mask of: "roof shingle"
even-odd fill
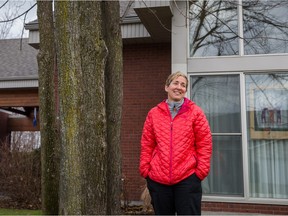
[[[28,39],[22,39],[22,45],[21,43],[21,39],[4,39],[0,41],[0,80],[13,80],[24,79],[37,78],[38,74],[37,55],[38,51],[29,45],[28,44]]]

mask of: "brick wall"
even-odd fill
[[[122,128],[121,135],[122,161],[123,165],[122,170],[125,182],[128,186],[127,190],[128,200],[140,200],[141,189],[145,182],[140,176],[138,171],[140,148],[140,141],[143,125],[148,111],[154,106],[167,97],[167,95],[164,89],[166,77],[171,73],[171,51],[170,44],[144,44],[140,45],[124,45],[123,52],[123,60],[124,64],[123,77],[123,105]]]
[[[202,205],[202,211],[227,212],[231,212],[237,214],[237,213],[258,214],[284,215],[288,215],[288,206],[280,205],[254,204],[236,203],[232,203],[212,202],[203,202]],[[218,214],[221,215],[221,213]]]

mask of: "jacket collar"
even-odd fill
[[[194,102],[185,97],[184,100],[184,101],[178,113],[179,114],[183,113],[187,111],[191,108],[191,106],[195,104]],[[157,105],[157,107],[166,112],[170,113],[168,105],[166,102],[166,99],[164,100]]]

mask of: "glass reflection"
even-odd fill
[[[271,1],[265,0],[244,0],[240,1],[232,0],[190,0],[189,17],[190,20],[189,25],[190,57],[239,55],[239,40],[243,39],[244,43],[244,55],[284,53],[288,53],[288,0],[275,0]],[[244,33],[241,39],[238,29],[239,23],[238,24],[239,15],[237,11],[238,6],[242,8],[243,18],[240,22],[243,23],[243,29],[239,30]]]
[[[239,75],[212,75],[208,76],[191,76],[191,99],[204,110],[212,130],[213,138],[213,154],[211,160],[211,170],[209,176],[202,182],[203,192],[210,195],[224,195],[243,196],[243,176],[241,134],[240,90],[240,81]],[[239,135],[232,135],[229,133],[239,133]],[[216,135],[213,133],[224,133],[221,135]]]
[[[284,53],[288,52],[288,0],[279,0],[275,1],[243,0],[243,17],[244,21],[243,25],[244,29],[244,50],[245,54],[263,54]]]
[[[241,133],[241,121],[240,98],[240,86],[239,75],[217,75],[215,76],[191,76],[191,99],[203,109],[206,115],[213,133]]]
[[[237,1],[233,0],[220,0],[214,1],[198,0],[190,1],[190,9],[189,13],[190,17],[190,56],[216,56],[235,55],[239,54],[238,43],[238,32],[237,9]]]
[[[204,194],[209,195],[224,195],[243,196],[244,192],[243,185],[243,174],[242,155],[241,140],[241,136],[213,136],[213,154],[211,160],[211,169],[209,174],[207,178],[202,182],[202,186]]]
[[[288,161],[287,157],[288,151],[288,75],[283,73],[276,73],[274,74],[246,74],[246,81],[247,109],[247,119],[248,127],[247,131],[248,137],[249,169],[249,176],[250,196],[257,198],[271,198],[288,199],[288,172],[287,165]]]

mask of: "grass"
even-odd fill
[[[0,208],[0,215],[40,215],[42,214],[41,210],[26,210],[24,209],[25,210],[20,209],[22,210],[16,209],[4,209]]]

